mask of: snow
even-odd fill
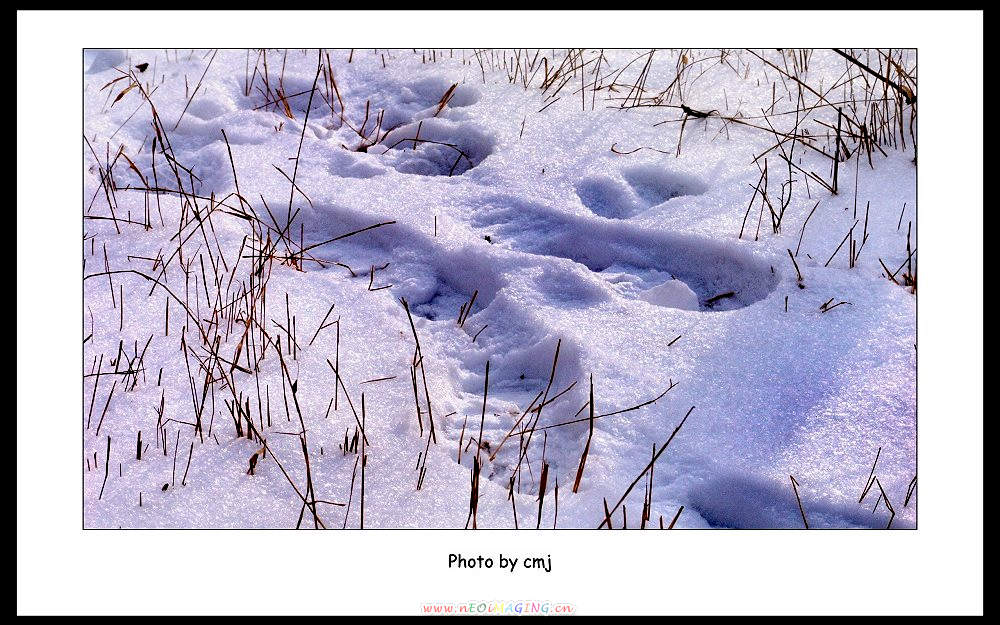
[[[907,230],[916,242],[916,169],[912,144],[841,162],[837,197],[798,172],[779,234],[764,213],[758,230],[759,196],[739,236],[760,170],[753,159],[775,145],[773,133],[713,119],[687,119],[679,152],[681,98],[664,107],[618,107],[645,62],[632,63],[617,81],[625,91],[578,94],[580,75],[555,98],[533,85],[511,84],[501,65],[482,67],[470,51],[380,50],[328,50],[343,110],[322,74],[302,133],[317,65],[316,50],[267,51],[270,88],[281,82],[293,117],[265,99],[258,50],[85,52],[84,335],[83,457],[86,527],[296,527],[307,480],[295,399],[302,412],[318,515],[327,527],[361,526],[361,469],[357,453],[338,448],[354,435],[365,408],[364,528],[465,527],[481,420],[478,528],[503,528],[536,526],[541,467],[549,466],[540,527],[595,528],[667,439],[695,406],[653,470],[649,528],[683,508],[676,527],[802,527],[792,475],[810,527],[885,527],[890,515],[875,489],[859,502],[878,452],[877,476],[895,510],[892,528],[915,527],[917,497],[903,504],[916,470],[916,301],[911,290],[887,280],[880,259],[893,271],[907,260]],[[736,72],[717,60],[700,61],[705,73],[683,83],[683,103],[695,110],[754,116],[771,106],[773,72],[745,53]],[[266,224],[307,247],[377,224],[387,224],[310,249],[300,267],[281,262],[286,244],[251,285],[253,226],[237,214],[245,201]],[[214,309],[246,310],[243,292],[268,284],[255,316],[283,353],[270,346],[255,373],[246,373],[263,335],[228,316],[211,321]],[[184,178],[177,181],[158,141],[154,159],[151,109],[137,87],[112,104],[129,80],[106,84],[143,61],[149,69],[135,73],[154,104]],[[810,84],[832,86],[847,70],[842,57],[816,50],[807,73]],[[248,475],[248,462],[262,442],[238,436],[230,411],[235,396],[271,449]],[[515,424],[548,384],[558,346],[558,361],[545,408],[520,422],[539,421],[523,459]],[[678,52],[663,50],[650,66],[646,89],[658,93],[675,77]],[[596,419],[580,489],[571,490],[589,433],[587,403],[592,375],[595,414],[614,413],[665,395],[642,408]],[[869,236],[852,268],[846,246],[826,262],[856,220]],[[143,180],[196,193],[201,221],[174,194],[142,192]],[[798,146],[795,163],[829,181],[829,159]],[[780,197],[784,164],[777,149],[767,154],[772,198]],[[630,527],[639,527],[644,478],[624,501]],[[623,68],[641,52],[605,51],[606,72]],[[416,368],[419,420],[411,374],[416,345],[402,297],[409,305],[423,360]],[[135,273],[104,273],[129,269],[156,277],[184,240],[161,280],[174,295]],[[362,152],[358,128],[372,133],[378,124],[388,134]],[[113,160],[114,196],[106,198],[99,173]],[[213,362],[205,337],[218,333],[222,362]],[[794,107],[779,79],[777,111]],[[195,405],[203,405],[203,433],[194,432]],[[289,352],[285,326],[294,317],[295,349]],[[512,504],[507,481],[522,461]],[[142,354],[142,369],[134,376],[121,374]],[[813,123],[818,148],[826,145],[824,127]],[[836,115],[820,109],[813,117],[836,125]],[[428,395],[437,438],[429,444]],[[107,435],[111,437],[110,473],[105,477]],[[771,123],[794,124],[794,116],[773,116]],[[136,459],[138,431],[148,448]],[[691,63],[719,52],[695,51]],[[336,363],[345,388],[336,391]],[[307,509],[301,525],[315,524]]]
[[[687,310],[699,310],[699,301],[696,293],[680,280],[671,279],[659,285],[642,292],[640,298],[657,305]]]

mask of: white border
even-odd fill
[[[574,602],[580,614],[982,613],[982,500],[983,206],[982,189],[983,13],[788,12],[353,12],[347,13],[17,12],[17,56],[17,613],[378,613],[415,614],[421,601],[536,597]],[[73,250],[79,249],[81,48],[88,47],[262,46],[462,47],[515,46],[692,47],[781,45],[790,47],[881,46],[919,47],[921,275],[919,307],[919,392],[920,530],[893,532],[537,532],[384,531],[349,535],[273,532],[251,534],[234,531],[83,532],[80,528],[79,407],[80,278]],[[553,554],[552,574],[448,571],[448,551],[476,554]],[[841,23],[842,39],[832,37]]]

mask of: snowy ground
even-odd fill
[[[916,164],[908,120],[888,129],[871,154],[846,137],[837,196],[803,172],[831,181],[837,110],[778,71],[792,73],[857,119],[891,114],[896,102],[866,101],[885,85],[832,51],[814,51],[805,69],[798,51],[631,51],[566,51],[330,50],[317,77],[317,50],[267,50],[237,50],[85,52],[83,478],[85,527],[361,527],[371,528],[467,526],[474,462],[481,461],[476,527],[522,527],[596,528],[674,431],[688,417],[657,461],[614,512],[613,526],[639,527],[646,500],[650,528],[677,518],[676,527],[803,527],[803,514],[811,527],[885,527],[894,508],[893,528],[916,526],[916,490],[903,506],[916,471],[916,290],[904,285],[908,239],[916,246]],[[793,131],[815,137],[794,144],[792,184],[775,133]],[[758,192],[765,157],[770,205],[783,213],[778,233]],[[873,50],[852,53],[877,71],[890,65]],[[589,450],[578,492],[571,492],[585,446]],[[590,376],[596,417],[588,447]],[[855,263],[849,263],[851,240],[837,248],[854,224]],[[878,452],[875,483],[860,504]],[[539,521],[539,486],[548,465]],[[710,117],[686,116],[682,104]]]

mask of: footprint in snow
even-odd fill
[[[367,134],[373,134],[377,128],[381,138],[373,145],[367,146],[364,151],[370,155],[377,155],[380,164],[392,167],[401,173],[428,176],[458,176],[475,167],[494,151],[497,142],[494,137],[468,121],[460,109],[476,104],[482,96],[476,87],[452,81],[444,77],[432,77],[401,85],[386,85],[368,101],[372,113],[363,131]]]
[[[707,185],[695,177],[669,170],[657,164],[649,163],[624,168],[615,175],[602,174],[585,176],[576,184],[576,192],[582,203],[594,214],[611,219],[627,219],[635,216],[651,207],[664,203],[674,198],[701,194],[707,191]]]
[[[407,124],[389,132],[379,143],[367,149],[368,153],[381,155],[384,162],[402,173],[429,176],[458,176],[477,166],[495,150],[496,142],[494,138],[471,123],[439,118],[431,118]]]
[[[474,227],[488,229],[497,235],[494,240],[498,245],[544,257],[567,259],[584,266],[624,296],[644,300],[657,305],[688,310],[713,311],[732,310],[748,306],[766,297],[777,285],[778,277],[765,262],[754,258],[735,243],[719,242],[695,235],[649,230],[622,220],[594,220],[500,195],[474,211],[471,222]]]

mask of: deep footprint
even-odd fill
[[[732,310],[750,305],[766,297],[776,286],[778,277],[769,265],[752,257],[732,243],[722,243],[698,236],[666,232],[652,232],[628,223],[590,220],[507,197],[499,197],[475,212],[472,221],[473,226],[485,229],[498,244],[528,253],[563,258],[582,264],[616,287],[623,295],[677,308],[692,308],[695,296],[698,309],[705,311]]]
[[[477,166],[495,150],[496,142],[494,138],[470,123],[438,118],[432,118],[409,123],[392,131],[377,145],[368,149],[369,154],[382,154],[384,162],[402,173],[430,176],[458,176]]]
[[[744,529],[803,528],[803,513],[811,528],[885,528],[888,520],[883,510],[877,515],[859,505],[837,504],[813,499],[803,493],[802,510],[789,483],[766,482],[741,475],[726,475],[702,481],[688,492],[688,505],[713,527]]]
[[[630,218],[652,207],[677,197],[703,194],[707,189],[707,185],[694,177],[671,171],[661,166],[653,164],[643,164],[626,168],[621,171],[621,179],[605,175],[589,176],[582,179],[576,184],[576,192],[582,203],[595,214],[603,217],[615,219],[625,219]]]

